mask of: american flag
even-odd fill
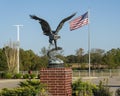
[[[82,15],[71,21],[70,22],[70,29],[71,31],[79,28],[83,26],[88,24],[88,12],[86,12],[86,13]]]

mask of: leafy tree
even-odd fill
[[[120,49],[119,48],[117,49],[112,49],[106,52],[103,58],[103,60],[104,64],[108,66],[108,68],[116,68],[120,66],[120,58],[119,60],[120,56]]]
[[[41,48],[40,54],[43,56],[47,56],[48,49],[45,48],[47,47],[42,47],[44,48]]]
[[[69,63],[76,63],[76,56],[74,55],[68,55],[70,56],[66,56],[66,62]]]
[[[105,51],[101,49],[94,49],[96,48],[92,49],[90,55],[91,53],[91,62],[94,68],[99,68],[100,66],[100,64],[101,66],[103,62],[102,61],[103,56]]]
[[[6,71],[8,69],[7,64],[6,57],[4,52],[3,49],[0,49],[0,71]]]
[[[84,49],[80,48],[76,50],[76,56],[83,56],[84,52]]]
[[[83,61],[84,49],[80,48],[76,50],[76,57],[77,55],[76,59],[77,57],[77,62],[79,63],[83,63]]]
[[[23,49],[20,49],[20,70],[24,70],[24,71],[28,70],[26,71],[31,70],[40,70],[40,68],[47,67],[48,62],[48,58],[45,54],[45,56],[41,55],[43,56],[39,56],[32,51],[33,50],[28,50],[24,51]]]
[[[40,62],[42,67],[45,68],[48,66],[48,57],[46,56],[42,56],[41,58],[41,62]]]
[[[8,70],[8,72],[15,73],[17,72],[17,49],[18,43],[17,42],[13,42],[11,41],[7,44],[6,45],[4,48],[4,50],[7,62]]]
[[[116,54],[114,58],[115,60],[115,68],[118,68],[120,65],[120,48],[117,48],[116,50]]]
[[[25,51],[21,49],[20,51],[20,55],[21,69],[24,70],[33,70],[34,62],[35,58],[34,60],[35,56],[35,53],[31,50],[27,50]]]

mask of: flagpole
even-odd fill
[[[90,48],[90,8],[88,11],[88,56],[89,54],[88,59],[89,72],[89,78],[91,75],[91,63],[90,65],[91,61]]]
[[[90,65],[91,67],[90,62],[91,62],[90,59],[90,24],[89,20],[90,22],[89,17],[89,12],[91,10],[87,10],[89,11],[87,12],[79,17],[75,19],[70,22],[70,29],[71,31],[79,28],[82,27],[82,26],[87,24],[88,26],[88,59],[89,73],[89,78],[91,74],[91,72]]]

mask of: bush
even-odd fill
[[[3,79],[11,79],[13,75],[10,73],[4,72],[6,73],[2,73],[1,76]]]
[[[1,91],[0,96],[36,96],[36,92],[34,88],[30,86],[28,87],[23,87],[19,88],[9,89],[6,88]]]
[[[40,79],[40,74],[39,75],[38,73],[37,78]]]
[[[15,74],[13,78],[16,79],[21,79],[22,78],[22,74],[18,73],[16,74]]]
[[[23,79],[28,79],[30,77],[29,74],[24,74],[23,77]]]
[[[92,89],[97,87],[95,86],[94,86],[91,84],[87,82],[82,82],[79,78],[79,80],[73,83],[72,86],[72,91],[73,91],[72,95],[75,96],[93,96],[93,94]]]
[[[82,82],[79,78],[79,80],[72,84],[72,92],[73,90],[72,96],[112,96],[112,92],[110,92],[109,88],[105,86],[104,87],[104,82],[100,81],[99,85],[97,86],[93,84],[91,84],[87,82]]]
[[[22,87],[27,87],[32,86],[36,89],[41,90],[44,88],[45,88],[45,84],[43,84],[38,80],[26,80],[28,81],[20,82],[19,86]]]
[[[4,78],[3,77],[3,72],[1,72],[0,75],[0,79]]]
[[[34,79],[36,76],[36,74],[32,74],[34,73],[30,74],[29,74],[31,79]]]
[[[26,80],[28,81],[20,82],[20,87],[19,87],[12,89],[8,89],[6,88],[1,90],[0,92],[0,96],[49,96],[47,95],[46,94],[45,86],[44,85],[39,82],[41,81],[35,80],[30,80],[32,81]]]
[[[93,89],[94,96],[112,96],[112,92],[110,92],[109,87],[105,86],[106,84],[105,83],[107,82],[104,82],[100,81],[100,82],[97,89]]]

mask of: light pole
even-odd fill
[[[19,50],[20,44],[19,33],[20,27],[24,26],[22,25],[13,25],[17,27],[17,73],[19,73]]]

